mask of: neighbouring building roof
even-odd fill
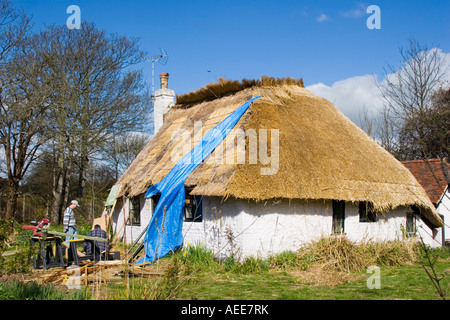
[[[197,167],[187,179],[185,185],[193,188],[191,194],[262,200],[278,198],[297,199],[324,199],[343,200],[352,202],[365,201],[372,202],[375,210],[386,211],[402,206],[416,205],[422,208],[428,219],[437,227],[443,224],[428,196],[409,170],[346,117],[330,102],[311,93],[303,87],[302,82],[263,77],[262,81],[241,83],[224,80],[183,96],[178,96],[176,105],[166,114],[163,126],[136,158],[119,180],[120,186],[119,196],[126,195],[131,196],[143,193],[152,185],[160,181],[175,164],[172,155],[178,153],[177,148],[188,145],[188,151],[198,139],[194,137],[195,122],[202,123],[202,136],[251,97],[261,95],[250,107],[235,127],[245,131],[265,129],[279,129],[279,165],[275,175],[261,175],[261,169],[270,166],[259,161],[250,165],[247,153],[245,163],[223,161],[220,165],[207,159]],[[217,152],[230,149],[236,141],[225,140],[209,157],[217,160]],[[245,141],[245,151],[249,150],[249,136]],[[179,136],[181,132],[190,135],[186,140]],[[235,157],[238,151],[236,147],[231,156]],[[233,90],[227,91],[227,86]]]
[[[425,190],[430,199],[433,204],[437,204],[448,186],[441,164],[441,159],[423,159],[419,160],[402,161],[402,164],[407,168],[408,168]],[[450,167],[447,163],[447,166],[450,171]]]

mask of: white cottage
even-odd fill
[[[297,250],[301,245],[324,236],[344,233],[350,240],[396,240],[415,233],[417,222],[423,223],[430,233],[424,240],[433,245],[443,223],[423,188],[405,167],[348,119],[330,102],[311,93],[304,88],[302,80],[263,78],[259,80],[228,81],[223,79],[191,93],[177,97],[177,102],[163,116],[164,122],[159,130],[118,181],[119,187],[113,217],[113,228],[127,243],[135,241],[148,225],[158,198],[145,199],[144,194],[149,187],[162,179],[182,156],[191,150],[205,134],[251,97],[262,95],[250,107],[224,141],[191,174],[185,182],[186,194],[183,228],[184,244],[202,243],[221,255],[264,256],[288,250]]]

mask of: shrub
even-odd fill
[[[235,263],[232,269],[233,272],[244,274],[260,273],[265,272],[269,270],[269,267],[268,263],[264,260],[260,258],[256,258],[252,256],[245,258],[243,262],[241,263]]]
[[[286,269],[290,268],[299,267],[301,263],[299,259],[298,254],[294,252],[289,250],[290,251],[285,251],[278,254],[272,255],[268,257],[268,262],[271,268],[276,269]]]
[[[193,266],[208,265],[214,262],[214,256],[213,252],[204,245],[199,243],[195,245],[189,245],[182,249],[178,254],[181,262],[185,264],[192,264]]]

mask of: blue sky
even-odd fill
[[[29,14],[37,30],[51,24],[65,24],[68,17],[66,10],[69,5],[78,5],[81,10],[81,20],[93,22],[101,29],[114,33],[140,38],[141,48],[151,55],[158,55],[160,47],[168,51],[169,59],[166,65],[155,64],[155,73],[170,72],[169,87],[180,94],[195,90],[221,77],[229,79],[258,78],[263,76],[303,78],[306,86],[313,86],[320,83],[330,88],[340,81],[366,75],[381,75],[386,64],[398,65],[399,59],[398,47],[407,44],[408,38],[413,37],[431,47],[437,45],[446,53],[450,52],[450,1],[379,1],[363,2],[354,0],[336,1],[329,0],[265,1],[232,0],[228,1],[156,1],[134,0],[126,1],[108,0],[13,0],[14,4]],[[377,5],[381,10],[381,30],[369,30],[365,22],[371,15],[365,12],[369,5]],[[151,62],[143,62],[142,66],[149,84],[151,84]],[[156,76],[155,89],[160,86]]]

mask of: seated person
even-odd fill
[[[108,241],[104,242],[102,241],[86,240],[83,245],[85,253],[89,255],[94,253],[93,246],[95,242],[95,250],[96,255],[98,255],[103,252],[108,250]],[[96,224],[93,231],[92,229],[88,234],[88,236],[103,238],[107,239],[107,235],[106,231],[102,230],[100,226],[101,225]]]

